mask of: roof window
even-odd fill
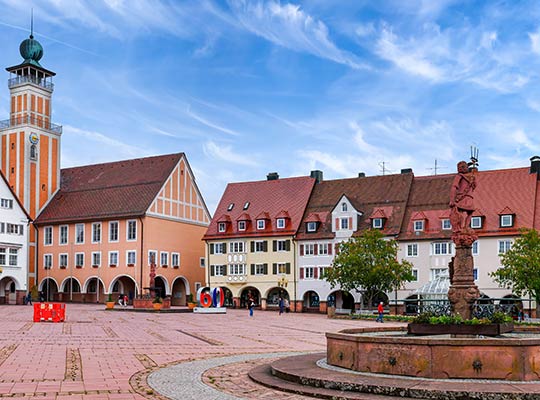
[[[228,206],[227,211],[231,211],[234,207],[234,203],[230,203]]]
[[[250,204],[250,202],[246,202],[243,207],[243,210],[247,210],[249,208]]]

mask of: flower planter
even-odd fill
[[[162,308],[162,303],[153,303],[153,306],[154,310],[161,310]]]
[[[434,324],[414,323],[410,323],[407,328],[408,334],[417,335],[443,335],[447,334],[456,335],[472,335],[495,336],[501,335],[501,334],[513,331],[514,327],[513,323],[493,324],[479,324],[475,325],[461,324]]]
[[[188,304],[188,308],[191,310],[193,310],[197,305],[197,303],[193,303],[189,302]]]
[[[115,302],[111,301],[112,302],[107,301],[106,304],[106,309],[113,309],[114,307]]]

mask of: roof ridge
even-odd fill
[[[163,182],[160,180],[156,180],[152,181],[149,181],[131,184],[118,185],[110,186],[95,187],[86,189],[66,190],[65,190],[61,188],[58,192],[59,193],[63,192],[64,193],[77,193],[82,192],[101,191],[107,189],[113,189],[129,187],[133,187],[145,185],[157,184],[161,184]]]
[[[102,166],[109,166],[115,164],[119,164],[129,162],[134,162],[144,160],[148,160],[153,158],[157,159],[161,158],[165,158],[173,156],[178,156],[180,157],[185,154],[182,151],[177,153],[170,153],[170,154],[150,156],[135,158],[121,160],[106,162],[94,164],[90,164],[78,166],[63,168],[62,167],[61,172],[71,170],[79,169],[83,169]]]

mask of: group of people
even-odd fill
[[[289,300],[285,298],[281,297],[279,297],[279,303],[278,301],[279,309],[279,315],[281,315],[284,311],[288,313],[290,310]]]
[[[124,294],[120,294],[119,296],[118,303],[120,306],[127,307],[128,305],[128,296]]]

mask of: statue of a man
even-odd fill
[[[473,173],[469,173],[468,164],[464,161],[460,161],[457,165],[458,174],[455,176],[450,193],[450,221],[452,225],[452,230],[455,235],[469,229],[472,214],[475,209],[473,202],[473,192],[476,186],[475,177]]]

